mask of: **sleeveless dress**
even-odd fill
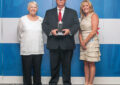
[[[86,44],[86,48],[88,49],[84,50],[83,49],[81,45],[80,48],[80,60],[83,60],[91,62],[96,62],[100,61],[100,54],[101,56],[100,51],[99,46],[100,48],[99,43],[98,37],[96,32],[96,35]],[[80,25],[82,36],[83,40],[85,40],[92,30],[91,19],[91,18],[94,13],[90,13],[90,14],[82,19]]]

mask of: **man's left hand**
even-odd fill
[[[64,31],[64,35],[69,35],[70,34],[70,30],[68,29],[64,29],[61,31]]]

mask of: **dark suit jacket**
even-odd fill
[[[57,8],[51,9],[47,11],[43,21],[42,26],[43,30],[47,36],[47,48],[50,49],[57,49],[59,48],[65,50],[71,50],[75,48],[74,35],[78,30],[79,28],[80,30],[80,26],[77,14],[75,10],[65,7],[65,11],[62,19],[63,25],[63,29],[65,28],[66,30],[66,28],[70,30],[71,34],[72,35],[69,35],[61,37],[57,37],[52,35],[51,37],[50,34],[51,30],[56,29],[58,26],[58,19]]]

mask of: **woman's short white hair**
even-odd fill
[[[38,6],[37,2],[33,1],[32,1],[28,3],[28,9],[31,5],[32,4],[33,4],[37,6],[38,8]]]

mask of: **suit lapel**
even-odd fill
[[[55,18],[55,23],[56,21],[55,25],[57,28],[58,24],[58,19],[57,8],[55,8],[53,12],[55,12],[53,14]]]
[[[64,14],[62,20],[64,25],[65,20],[67,16],[68,12],[67,8],[65,6],[65,9]]]
[[[57,8],[55,8],[54,13],[56,20],[57,23],[58,21],[58,19]]]

